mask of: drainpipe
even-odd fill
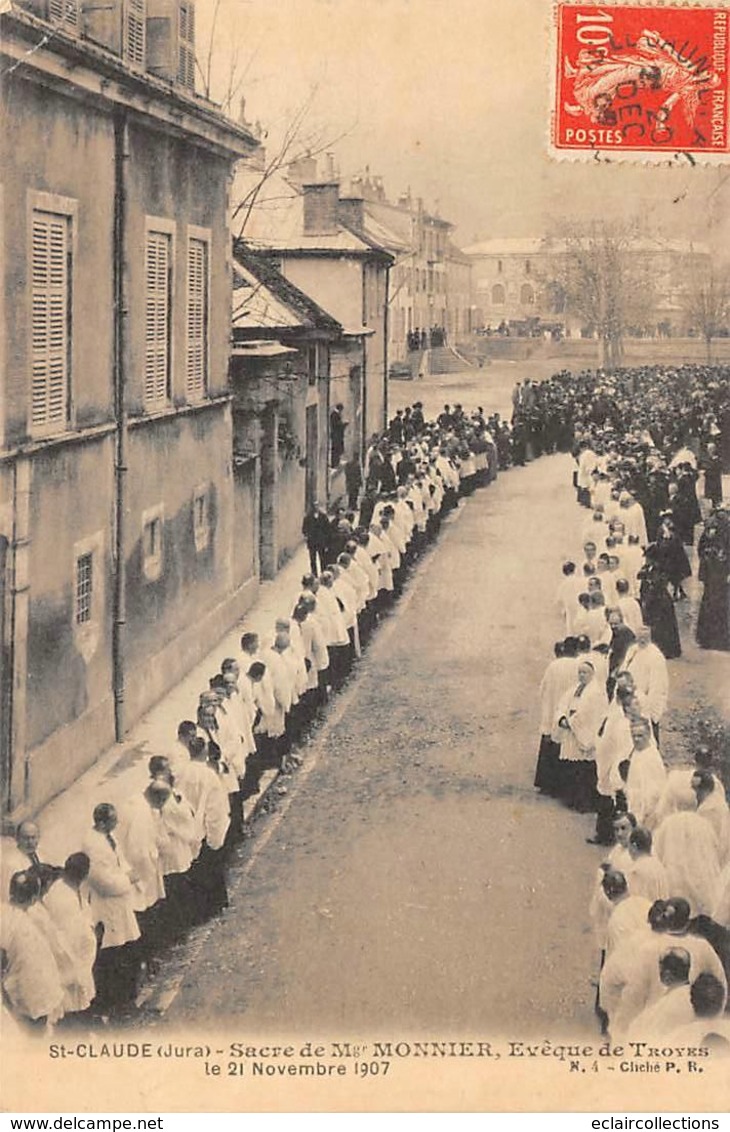
[[[126,597],[127,456],[128,442],[128,420],[126,398],[126,346],[128,317],[125,250],[126,236],[126,172],[129,155],[128,124],[126,114],[121,111],[116,114],[114,124],[115,168],[113,254],[114,298],[114,406],[116,425],[115,460],[115,566],[113,604],[113,639],[112,654],[115,737],[119,743],[126,733],[125,691]]]
[[[388,265],[385,270],[385,284],[384,305],[383,328],[384,332],[383,361],[384,370],[383,377],[383,429],[387,431],[388,423],[388,350],[389,328],[389,301],[390,279],[390,266]]]
[[[364,468],[369,438],[367,422],[368,402],[368,383],[367,364],[368,354],[366,337],[364,333],[361,341],[362,357],[361,380],[361,462]],[[362,267],[361,321],[364,329],[367,325],[367,261],[363,260]]]

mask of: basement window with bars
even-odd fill
[[[36,434],[63,431],[68,423],[71,358],[71,315],[72,311],[71,282],[72,275],[71,220],[69,216],[34,209],[32,216],[31,283],[31,431]]]
[[[145,268],[146,289],[144,403],[147,408],[163,407],[170,398],[172,298],[172,233],[148,229],[146,237]]]
[[[92,620],[93,600],[93,553],[89,552],[81,555],[76,559],[75,617],[77,626],[88,625]]]
[[[208,387],[208,377],[209,293],[209,245],[207,239],[190,236],[188,243],[187,274],[187,340],[186,393],[188,400],[197,400],[204,396]]]

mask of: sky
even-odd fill
[[[197,0],[198,57],[205,72],[211,38],[211,97],[221,100],[228,86],[232,59],[237,58],[247,120],[261,122],[273,149],[282,129],[305,103],[311,103],[303,135],[331,145],[344,181],[367,168],[383,177],[390,200],[407,190],[457,225],[457,240],[464,246],[488,237],[540,235],[565,219],[641,216],[664,235],[703,241],[730,253],[730,165],[712,168],[679,164],[669,167],[614,163],[585,165],[551,160],[547,155],[550,93],[550,0]]]

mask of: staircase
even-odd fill
[[[437,375],[457,373],[473,367],[473,363],[454,349],[451,345],[431,348],[429,352],[429,374]]]

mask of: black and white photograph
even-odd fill
[[[17,1112],[726,1112],[730,1101],[730,286],[729,7],[725,4],[557,3],[533,0],[0,0],[0,663],[2,1110]]]

